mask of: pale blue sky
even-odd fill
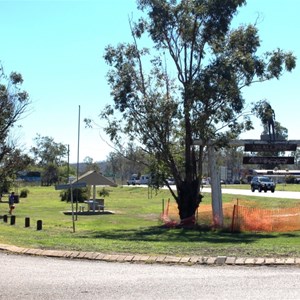
[[[105,45],[131,41],[128,18],[132,13],[137,20],[136,1],[132,0],[40,1],[28,1],[0,0],[0,59],[6,72],[17,71],[23,75],[25,88],[29,93],[33,103],[31,112],[21,123],[24,127],[19,131],[20,143],[28,150],[33,144],[33,139],[37,133],[54,138],[56,142],[70,144],[70,162],[77,162],[77,137],[79,104],[81,108],[81,122],[79,158],[81,162],[86,156],[92,157],[94,161],[103,160],[112,149],[107,146],[108,139],[98,130],[85,129],[82,120],[87,116],[101,122],[97,117],[103,106],[112,101],[105,76],[107,67],[102,57]],[[258,24],[263,51],[279,48],[293,51],[296,56],[300,58],[300,45],[298,37],[300,0],[249,0],[247,6],[243,7],[234,24],[254,22],[259,14]],[[277,120],[289,130],[289,139],[300,139],[298,120],[300,105],[298,99],[300,90],[299,77],[299,67],[290,74],[285,74],[281,79],[253,86],[246,90],[244,95],[248,103],[262,99],[268,99],[275,110]],[[262,129],[257,121],[255,130],[242,137],[258,139]]]

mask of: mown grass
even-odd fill
[[[162,210],[162,199],[172,198],[167,190],[161,190],[157,192],[138,187],[125,187],[109,188],[110,196],[105,199],[105,209],[115,212],[114,214],[87,216],[79,216],[75,222],[75,233],[73,233],[72,217],[62,212],[71,210],[70,203],[60,201],[59,192],[52,187],[27,187],[30,192],[27,198],[21,198],[14,212],[16,216],[16,225],[11,225],[0,220],[0,243],[36,248],[87,251],[94,251],[108,253],[135,253],[157,255],[163,254],[168,255],[217,255],[240,256],[300,256],[300,231],[287,233],[232,233],[224,231],[172,229],[163,228],[159,217]],[[256,196],[246,197],[254,206],[265,207],[283,207],[299,205],[300,200],[284,199],[277,199],[274,192],[274,198],[262,199]],[[223,194],[223,201],[228,203],[239,196]],[[0,203],[0,215],[6,214],[8,209],[7,203]],[[36,225],[37,220],[43,220],[43,230],[37,232]],[[25,228],[24,224],[25,217],[30,217],[31,224],[30,228]],[[206,193],[202,204],[210,204],[210,194]]]

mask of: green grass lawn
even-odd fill
[[[167,190],[161,190],[157,192],[138,187],[125,187],[109,188],[110,194],[105,200],[105,209],[113,212],[115,214],[79,216],[75,222],[75,234],[73,231],[72,216],[66,215],[62,212],[71,210],[71,204],[60,201],[59,195],[60,191],[56,191],[53,187],[27,187],[30,192],[27,198],[21,198],[15,209],[16,225],[10,225],[10,219],[6,224],[0,218],[0,243],[32,248],[90,251],[109,253],[136,253],[157,255],[161,254],[172,255],[204,255],[251,256],[300,256],[300,231],[285,233],[245,233],[233,234],[228,232],[216,231],[173,229],[162,228],[159,216],[162,211],[162,199],[172,198]],[[283,207],[297,205],[300,200],[290,200],[276,199],[276,191],[273,198],[263,199],[256,196],[246,197],[254,206],[265,207]],[[8,203],[0,203],[0,215],[6,214],[8,210]],[[36,230],[36,220],[42,220],[44,226],[40,232]],[[223,195],[223,202],[231,201],[238,196]],[[31,224],[30,228],[25,228],[25,217],[30,217]],[[205,194],[203,204],[210,204],[210,194]],[[234,187],[242,187],[242,185],[234,185]],[[248,184],[245,188],[249,188]]]

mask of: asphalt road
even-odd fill
[[[271,198],[276,198],[295,199],[299,199],[300,201],[300,192],[296,192],[280,190],[275,190],[275,192],[273,193],[269,191],[265,192],[258,192],[257,190],[254,192],[251,191],[249,185],[249,189],[228,189],[221,185],[222,193],[226,194],[241,195],[255,196]],[[205,193],[205,192],[210,193],[211,191],[211,187],[209,186],[204,186],[201,191]],[[135,186],[138,187],[148,187],[145,185],[138,185],[140,186]],[[166,185],[162,188],[167,189]],[[176,189],[176,186],[171,186],[175,189]]]
[[[245,300],[266,299],[290,299],[300,299],[300,267],[233,267],[225,266],[221,267],[164,265],[154,264],[112,263],[82,260],[71,260],[0,253],[1,270],[0,275],[0,299],[31,299],[49,299],[53,300],[58,299],[62,300],[67,299],[77,300],[82,299],[140,299],[219,299],[241,299]]]
[[[259,191],[252,192],[249,187],[249,190],[237,189],[230,189],[222,188],[222,193],[232,194],[237,195],[241,195],[256,196],[274,198],[296,199],[300,199],[300,192],[282,191],[275,190],[275,192],[273,193],[269,191],[267,192],[257,192]],[[209,192],[211,191],[210,187],[204,187],[202,191],[205,192]]]

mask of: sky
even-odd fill
[[[108,67],[103,58],[104,50],[107,45],[116,45],[122,42],[132,42],[127,18],[131,16],[136,20],[141,13],[136,10],[136,0],[54,0],[50,1],[42,0],[28,1],[0,0],[0,61],[7,75],[12,71],[20,72],[24,78],[23,88],[29,93],[32,103],[26,117],[19,122],[22,127],[18,129],[19,143],[26,152],[34,145],[34,138],[38,135],[51,137],[58,143],[70,145],[70,162],[82,161],[89,156],[95,161],[105,160],[110,151],[114,151],[108,138],[102,130],[106,123],[98,118],[102,108],[107,104],[113,103],[106,77]],[[260,53],[280,48],[286,51],[292,51],[300,60],[299,23],[300,0],[248,0],[247,5],[241,8],[233,23],[233,26],[257,22],[261,43]],[[299,124],[300,66],[291,73],[286,73],[278,80],[256,84],[244,90],[244,97],[247,104],[264,99],[270,102],[275,112],[277,121],[287,128],[290,140],[300,140]],[[255,129],[240,137],[247,139],[259,139],[262,129],[259,121],[254,119]],[[85,128],[83,118],[91,118],[97,122],[98,127],[93,129]]]

